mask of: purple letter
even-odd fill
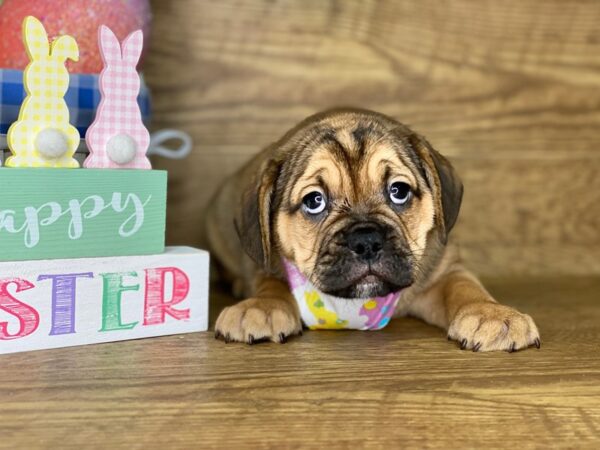
[[[93,278],[93,273],[89,272],[87,273],[42,275],[38,275],[38,281],[52,279],[52,328],[49,335],[55,335],[75,333],[75,303],[76,279],[79,277]]]

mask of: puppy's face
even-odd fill
[[[261,259],[271,259],[274,254],[289,259],[322,291],[339,297],[360,298],[385,295],[411,285],[427,274],[428,259],[445,239],[456,218],[462,193],[462,186],[450,165],[421,138],[404,126],[382,115],[364,111],[340,111],[318,115],[302,123],[271,148],[258,178],[251,186],[245,202],[246,211],[256,208],[257,221],[260,225]],[[242,233],[242,239],[252,238]],[[255,207],[251,196],[256,196]]]

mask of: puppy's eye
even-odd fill
[[[305,212],[312,215],[316,215],[321,213],[325,210],[327,203],[325,196],[321,192],[315,191],[310,193],[303,197],[303,208]]]
[[[404,205],[410,200],[412,193],[410,186],[406,183],[402,182],[395,182],[390,185],[389,192],[389,196],[391,201],[396,205]]]

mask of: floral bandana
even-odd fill
[[[376,330],[383,328],[389,323],[400,297],[400,291],[381,297],[362,299],[351,299],[341,298],[319,292],[309,280],[299,271],[297,267],[287,260],[283,260],[290,288],[298,304],[303,322],[309,329],[343,329]]]

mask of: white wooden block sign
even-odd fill
[[[163,254],[153,255],[10,262],[0,262],[0,354],[142,338],[208,330],[208,308],[209,256],[207,252],[187,247],[167,247]]]

